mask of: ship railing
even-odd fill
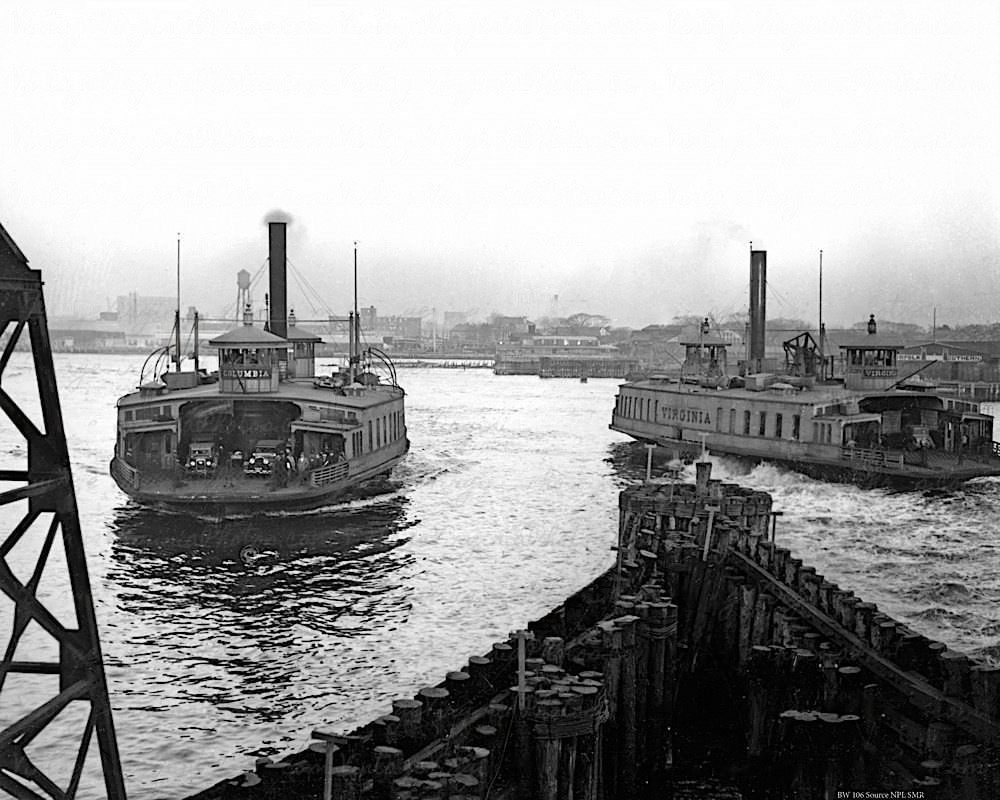
[[[336,463],[315,468],[312,472],[310,479],[310,484],[315,487],[323,486],[343,479],[347,477],[349,473],[349,464],[345,461],[341,461]]]
[[[902,467],[904,463],[903,453],[893,453],[880,450],[852,447],[842,447],[841,452],[841,458],[863,466],[882,467]]]
[[[112,461],[112,470],[114,474],[120,482],[130,486],[134,489],[139,489],[140,479],[139,471],[120,458],[116,456]]]

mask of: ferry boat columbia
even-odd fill
[[[372,478],[386,476],[408,451],[403,394],[390,359],[372,347],[362,357],[357,312],[350,315],[350,355],[348,369],[324,376],[316,375],[315,347],[321,338],[301,329],[286,317],[286,223],[269,221],[269,317],[266,329],[254,325],[248,307],[241,325],[209,341],[218,353],[219,372],[210,374],[198,369],[196,336],[194,370],[181,371],[179,333],[174,372],[167,368],[120,399],[117,404],[117,444],[109,470],[120,489],[140,503],[219,517],[314,508],[328,504]],[[380,366],[388,379],[377,375]]]
[[[993,417],[981,413],[977,403],[938,392],[911,368],[901,373],[897,354],[902,345],[878,334],[874,316],[869,320],[867,335],[841,346],[842,378],[833,380],[835,358],[827,358],[809,332],[784,342],[785,362],[783,373],[761,371],[764,357],[766,250],[751,251],[750,354],[735,375],[728,372],[726,341],[712,336],[706,320],[697,336],[684,343],[686,357],[679,377],[651,377],[621,385],[609,427],[646,443],[663,446],[679,458],[691,457],[700,450],[775,462],[819,478],[869,485],[898,485],[910,488],[954,484],[981,476],[1000,475],[1000,454],[993,440]]]

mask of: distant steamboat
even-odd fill
[[[109,470],[122,491],[140,503],[217,517],[318,508],[356,490],[361,483],[387,474],[407,454],[408,446],[403,393],[390,360],[373,348],[361,353],[357,313],[350,314],[351,345],[348,369],[325,376],[315,374],[315,345],[322,339],[297,327],[286,315],[286,223],[269,222],[269,318],[266,329],[254,325],[248,308],[243,324],[207,342],[218,352],[219,371],[210,375],[198,369],[196,354],[193,371],[182,371],[179,355],[175,356],[175,370],[166,369],[118,400],[116,449]],[[375,374],[381,366],[388,379]]]
[[[1000,455],[993,439],[993,417],[980,412],[978,404],[941,393],[915,375],[915,370],[900,372],[899,343],[878,334],[874,315],[868,324],[868,335],[842,345],[843,378],[832,380],[833,359],[826,359],[809,332],[784,342],[785,366],[781,373],[760,371],[764,353],[766,251],[751,251],[750,358],[734,376],[728,373],[726,341],[712,336],[706,321],[698,335],[683,343],[687,354],[679,377],[651,377],[621,385],[609,427],[644,442],[662,446],[681,457],[701,450],[780,463],[819,478],[869,485],[929,486],[953,484],[983,476],[1000,475]]]

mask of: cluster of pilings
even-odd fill
[[[896,622],[816,573],[774,542],[777,516],[769,495],[711,479],[709,464],[698,464],[696,485],[649,483],[622,492],[616,565],[554,610],[413,697],[396,699],[388,713],[348,735],[316,731],[311,749],[278,762],[259,760],[256,770],[197,795],[197,799],[301,797],[393,800],[494,798],[560,800],[606,800],[658,796],[715,798],[860,797],[879,792],[910,792],[909,797],[967,799],[1000,796],[995,742],[1000,741],[997,669],[974,663]]]
[[[680,612],[679,692],[688,694],[711,668],[727,684],[743,723],[741,781],[747,793],[759,796],[836,797],[836,792],[908,791],[919,797],[984,798],[1000,796],[1000,668],[974,662],[879,612],[878,608],[828,580],[774,542],[776,517],[768,496],[711,480],[709,464],[699,464],[696,487],[645,486],[621,494],[622,557],[625,568],[662,570]]]

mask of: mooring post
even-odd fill
[[[518,788],[519,797],[528,798],[532,796],[532,771],[531,730],[527,715],[529,694],[535,691],[527,685],[526,675],[527,641],[534,638],[533,634],[525,629],[520,629],[509,636],[517,642],[516,728],[517,732]]]
[[[604,677],[609,716],[604,736],[609,746],[605,748],[599,740],[598,747],[605,762],[602,766],[602,784],[610,786],[619,786],[619,740],[622,734],[620,702],[622,663],[622,629],[616,626],[613,621],[603,620],[596,625],[601,632],[602,642],[602,672]]]
[[[361,772],[358,766],[342,765],[332,768],[331,772],[332,778],[332,800],[360,800],[361,794]]]
[[[526,641],[535,637],[529,630],[521,629],[511,634],[511,638],[516,639],[517,647],[518,710],[523,713],[525,708],[524,701],[524,696],[526,684]]]
[[[581,717],[589,717],[590,724],[585,729],[582,725],[579,733],[573,740],[571,757],[566,759],[565,768],[569,778],[569,784],[561,786],[560,792],[561,798],[572,798],[572,800],[596,800],[596,791],[597,785],[595,735],[599,736],[601,720],[599,714],[599,698],[603,689],[598,681],[584,681],[572,687],[572,691],[578,698],[574,705]]]
[[[419,747],[423,720],[423,710],[424,704],[418,700],[407,698],[401,698],[393,701],[392,706],[392,715],[399,719],[399,744],[407,752],[415,751]]]
[[[373,772],[373,787],[376,797],[380,800],[389,800],[393,781],[402,775],[403,769],[404,756],[402,750],[389,746],[375,746],[373,753],[374,757]]]
[[[636,626],[638,618],[632,614],[613,620],[616,627],[621,633],[620,712],[619,728],[621,733],[620,784],[622,794],[627,797],[633,794],[637,785],[637,708],[636,703],[637,649]]]
[[[536,763],[536,783],[537,791],[531,796],[544,800],[558,800],[560,755],[561,745],[560,739],[550,735],[546,723],[561,716],[564,703],[557,697],[547,697],[536,701],[533,714],[536,718],[535,731]]]
[[[332,786],[332,774],[334,755],[338,749],[338,747],[335,742],[336,734],[327,731],[317,730],[312,731],[312,738],[324,742],[324,777],[323,800],[331,800]]]

